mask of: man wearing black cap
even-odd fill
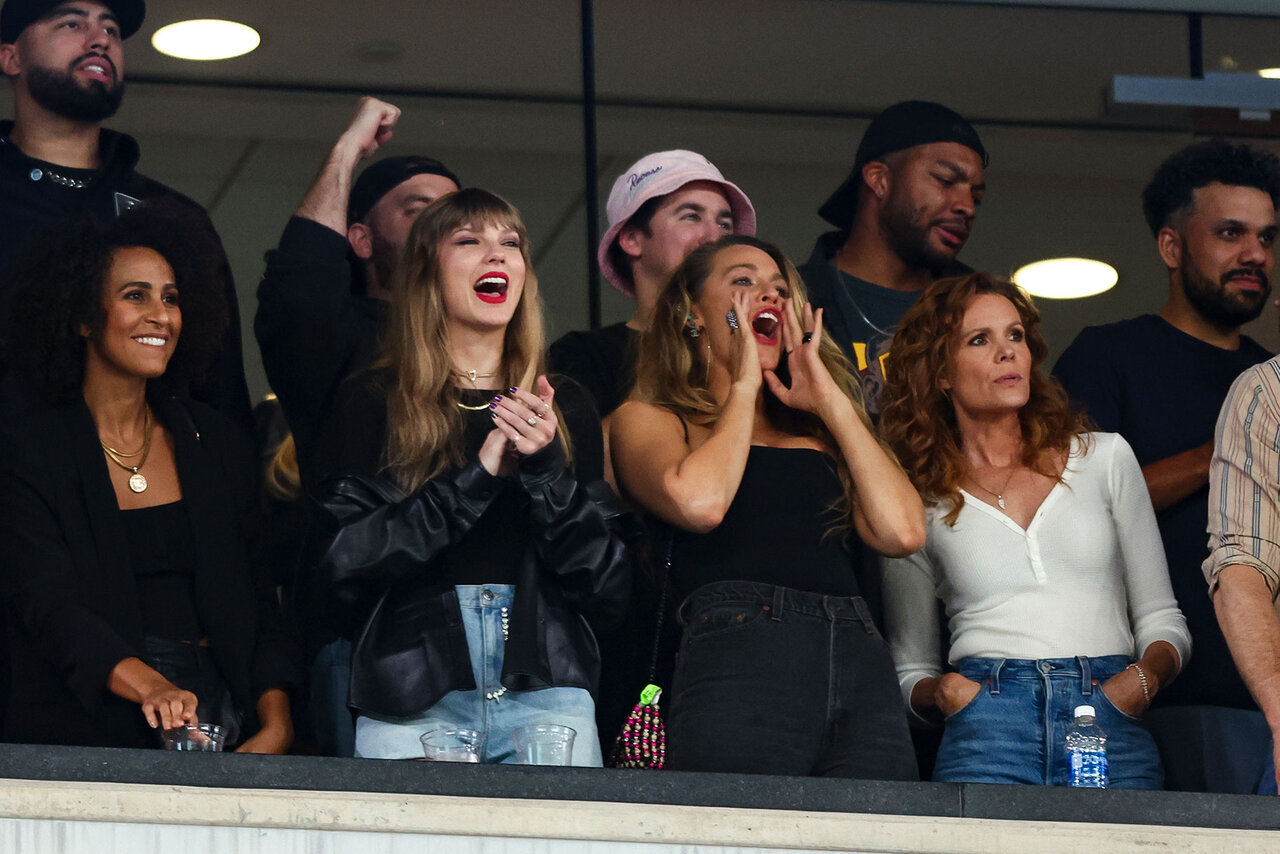
[[[968,238],[977,207],[985,190],[983,175],[988,156],[976,132],[966,120],[947,108],[930,102],[910,101],[890,106],[871,122],[859,146],[851,174],[818,211],[822,217],[840,230],[821,235],[810,259],[800,269],[815,305],[825,308],[824,326],[845,351],[862,376],[869,410],[876,415],[890,341],[896,324],[926,286],[936,278],[966,270],[955,258]]]
[[[0,69],[9,79],[14,95],[15,120],[0,122],[0,281],[33,226],[83,215],[110,218],[149,198],[174,197],[195,208],[197,204],[135,171],[140,149],[132,137],[99,127],[101,122],[115,114],[123,95],[123,41],[139,30],[145,14],[144,0],[65,0],[6,0],[0,10]],[[237,302],[227,267],[227,294],[231,324],[225,345],[204,382],[191,393],[250,428],[248,393],[243,374]],[[7,378],[1,402],[7,416],[32,404]]]
[[[285,229],[277,248],[269,252],[254,325],[266,372],[293,434],[303,490],[311,491],[334,467],[318,449],[344,445],[334,435],[330,414],[336,390],[345,377],[371,364],[387,321],[392,271],[418,213],[433,200],[460,188],[456,176],[436,159],[420,156],[387,157],[366,168],[353,183],[355,168],[389,140],[402,111],[393,105],[368,97],[362,99]],[[346,704],[353,626],[345,625],[321,604],[328,598],[322,586],[301,577],[314,568],[300,565],[294,607],[302,626],[307,656],[312,662],[309,698],[315,750],[324,755],[351,756],[354,751],[354,725]]]
[[[392,269],[417,215],[430,201],[460,188],[456,176],[437,160],[420,156],[388,157],[368,167],[352,185],[355,167],[389,140],[402,111],[393,105],[368,97],[361,100],[346,130],[341,134],[283,233],[278,248],[268,253],[265,275],[259,287],[255,329],[268,379],[280,402],[294,436],[304,488],[317,484],[325,472],[318,471],[314,453],[323,430],[334,391],[345,376],[371,363],[386,321]]]

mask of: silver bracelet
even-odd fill
[[[1125,669],[1134,669],[1138,674],[1144,697],[1145,704],[1149,707],[1151,700],[1149,689],[1149,685],[1147,677],[1142,667],[1136,663],[1132,663]]]

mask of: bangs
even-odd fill
[[[443,196],[423,210],[415,227],[419,230],[419,239],[425,242],[436,242],[456,230],[463,228],[476,229],[490,227],[513,230],[521,237],[522,250],[527,254],[527,232],[519,211],[504,199],[488,191],[477,188],[469,188]]]

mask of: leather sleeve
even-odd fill
[[[521,459],[518,478],[531,499],[535,548],[543,571],[552,574],[564,600],[574,606],[598,629],[616,624],[624,614],[631,588],[632,558],[626,542],[636,529],[634,522],[610,487],[601,480],[586,485],[577,480],[566,466],[561,446],[554,442],[541,451]]]
[[[372,591],[380,592],[393,582],[423,568],[445,548],[463,538],[503,488],[503,480],[490,474],[475,460],[450,477],[437,477],[408,498],[383,477],[348,476],[327,482],[320,504],[322,512],[336,529],[322,561],[321,574],[328,581],[333,595],[342,605],[354,606]]]

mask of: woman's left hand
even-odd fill
[[[495,425],[506,437],[516,453],[527,456],[544,448],[556,439],[558,422],[553,406],[554,390],[543,374],[536,379],[537,394],[517,388],[511,389],[508,394],[497,397],[491,408]]]
[[[1133,717],[1142,717],[1146,712],[1148,704],[1144,694],[1141,681],[1136,671],[1131,667],[1112,676],[1102,684],[1101,689],[1113,705],[1122,712]]]
[[[287,753],[293,742],[294,734],[288,694],[280,687],[272,687],[262,693],[257,702],[258,717],[262,725],[260,730],[237,747],[235,752],[280,755]]]
[[[803,306],[803,318],[797,317],[790,299],[782,301],[782,345],[788,356],[788,366],[791,382],[790,387],[783,384],[774,371],[766,371],[764,377],[772,393],[788,407],[809,412],[823,417],[826,406],[844,397],[820,357],[820,344],[822,340],[822,308],[815,312],[809,303]]]

